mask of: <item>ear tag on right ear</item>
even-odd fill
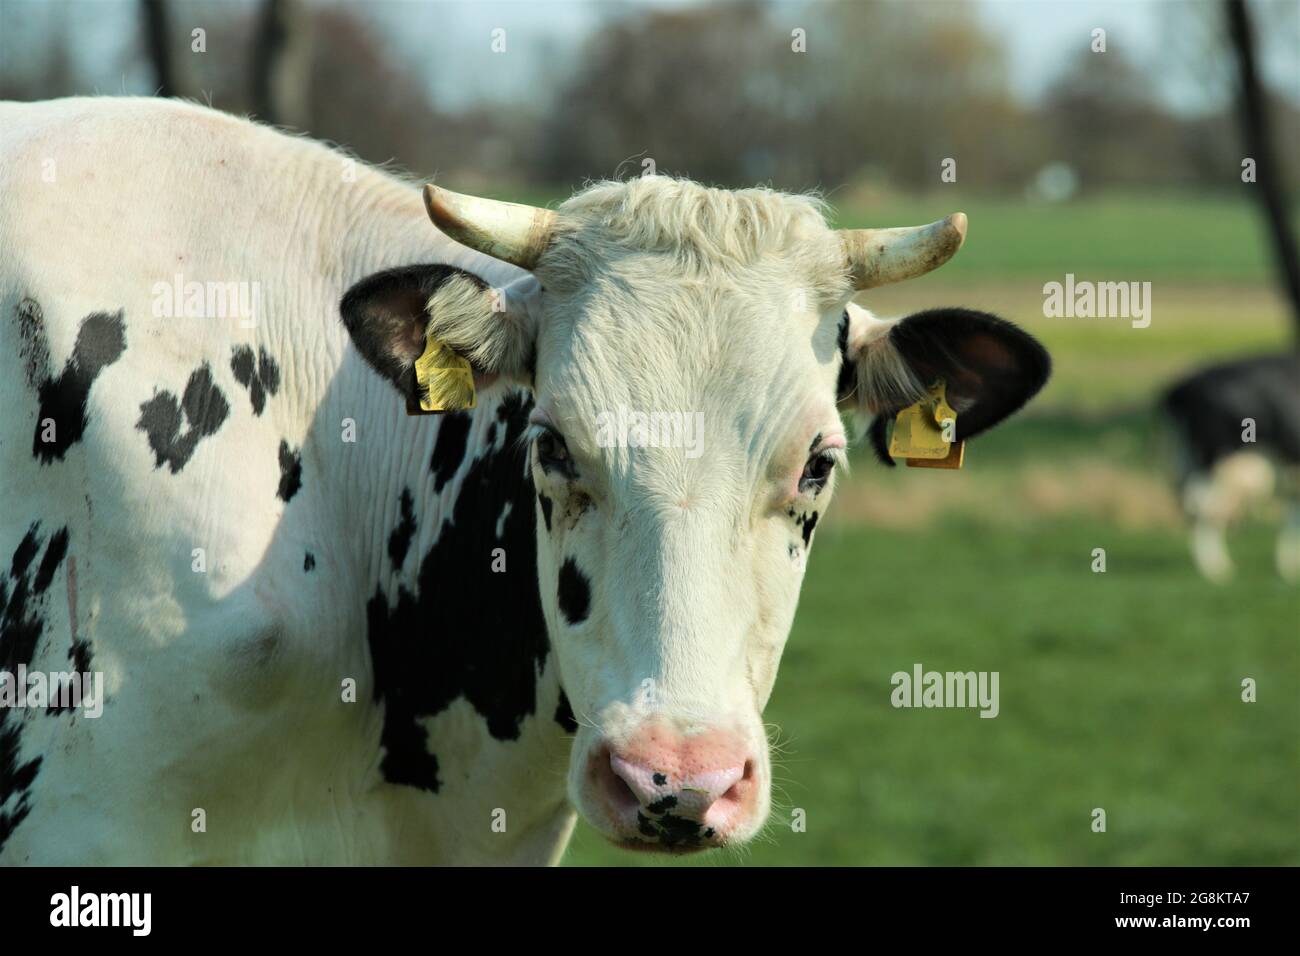
[[[926,397],[899,412],[896,417],[888,451],[892,458],[934,460],[940,460],[948,457],[952,443],[945,437],[944,421],[951,420],[955,429],[956,415],[946,401],[944,380],[940,380],[929,389]]]
[[[414,364],[420,412],[442,412],[474,408],[477,401],[471,364],[438,339],[427,337],[425,350]]]
[[[964,452],[965,440],[952,443],[948,455],[941,459],[910,458],[905,460],[908,467],[936,468],[941,469],[960,469],[964,463]]]

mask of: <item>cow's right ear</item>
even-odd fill
[[[501,374],[529,385],[533,342],[533,303],[539,286],[531,275],[503,288],[491,287],[476,275],[443,264],[424,264],[394,268],[364,278],[345,293],[340,306],[343,322],[363,359],[410,401],[416,401],[415,361],[424,353],[428,336],[440,340],[470,362],[480,386]]]
[[[1051,371],[1050,355],[1029,333],[991,314],[960,308],[933,309],[891,321],[879,320],[851,302],[846,312],[849,320],[841,336],[846,373],[843,384],[851,386],[861,410],[873,418],[869,434],[878,458],[885,464],[894,465],[887,451],[886,427],[901,410],[925,397],[930,386],[941,380],[947,385],[946,399],[957,415],[955,439],[968,440],[999,423],[1019,409],[1043,387]]]

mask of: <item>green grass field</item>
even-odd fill
[[[842,211],[835,225],[845,227],[900,225],[933,221],[959,209],[967,213],[970,224],[967,243],[959,255],[935,274],[934,281],[958,283],[987,276],[1011,279],[1074,273],[1077,278],[1127,280],[1193,279],[1198,282],[1267,282],[1272,265],[1258,210],[1243,184],[1241,197],[1225,196],[1192,200],[1179,196],[1112,195],[1051,204],[969,197],[959,190],[933,193],[923,199],[860,202]],[[827,197],[835,206],[836,194]]]
[[[972,218],[967,244],[953,262],[926,278],[873,291],[865,303],[884,317],[940,305],[963,305],[999,313],[1035,332],[1054,354],[1054,379],[1027,412],[968,448],[967,468],[958,474],[882,468],[860,449],[817,538],[795,625],[766,718],[779,744],[774,813],[764,837],[742,851],[670,860],[618,851],[581,823],[565,862],[571,865],[884,864],[1300,864],[1300,588],[1284,585],[1271,568],[1277,508],[1260,508],[1229,538],[1239,573],[1227,586],[1210,586],[1195,574],[1169,480],[1168,443],[1152,410],[1155,398],[1170,379],[1208,361],[1290,346],[1295,337],[1283,303],[1272,288],[1258,212],[1242,201],[1117,196],[1050,207],[953,195],[853,207],[843,213],[841,225],[920,223],[963,208]],[[932,670],[999,671],[1002,713],[990,721],[969,710],[899,710],[890,706],[890,675],[919,663]],[[1042,284],[1068,273],[1100,281],[1152,281],[1152,324],[1141,330],[1122,320],[1044,318]],[[1258,702],[1241,702],[1241,680],[1256,679]],[[1093,548],[1107,549],[1107,573],[1091,571]],[[1093,808],[1107,812],[1106,833],[1092,832]],[[792,807],[805,811],[806,832],[790,828]]]
[[[1300,645],[1300,597],[1270,573],[1271,536],[1254,527],[1235,540],[1241,574],[1238,583],[1219,589],[1204,586],[1191,569],[1181,534],[1130,534],[1080,521],[1043,524],[1028,532],[1010,532],[971,520],[950,522],[929,535],[832,525],[820,533],[768,718],[778,729],[777,806],[764,839],[739,853],[669,861],[616,850],[583,824],[565,861],[571,864],[1058,864],[1155,865],[1300,863]],[[973,711],[893,709],[889,676],[918,662],[935,670],[998,670],[1002,712],[984,720]],[[1242,703],[1240,682],[1246,676],[1258,681],[1258,702]],[[1092,548],[1107,549],[1107,573],[1090,571]],[[792,832],[790,808],[806,810],[807,832]],[[1107,832],[1093,833],[1091,812],[1099,806],[1107,813]]]

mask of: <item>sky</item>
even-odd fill
[[[545,95],[534,87],[549,58],[563,67],[573,49],[611,17],[631,15],[648,8],[694,7],[708,0],[360,0],[359,6],[407,63],[422,71],[444,109]],[[1072,51],[1088,45],[1093,28],[1106,28],[1108,47],[1161,67],[1158,94],[1172,108],[1193,113],[1215,108],[1214,56],[1198,56],[1196,22],[1205,23],[1218,0],[891,0],[896,3],[973,6],[980,21],[1005,44],[1014,92],[1029,101],[1043,92]],[[74,24],[74,55],[93,63],[118,62],[138,31],[137,0],[0,0],[0,34],[11,33],[8,43],[0,37],[0,57],[58,25]],[[1250,0],[1258,19],[1266,19],[1264,69],[1269,82],[1300,102],[1300,0]],[[487,49],[492,29],[505,26],[515,69],[502,70]],[[105,86],[102,92],[144,92],[149,74],[143,64]],[[777,14],[797,18],[798,2],[777,2]],[[181,0],[172,0],[178,22],[194,7]],[[255,0],[220,0],[228,4],[249,7]],[[1219,36],[1200,36],[1200,43],[1218,43]],[[812,0],[852,4],[858,0]],[[317,5],[338,0],[306,0]]]

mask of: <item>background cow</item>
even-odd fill
[[[418,189],[320,145],[194,106],[156,100],[79,99],[0,107],[0,346],[1,539],[9,565],[0,595],[0,662],[7,669],[102,671],[103,717],[71,711],[0,711],[0,858],[5,862],[536,862],[557,859],[579,812],[618,844],[677,850],[740,843],[757,833],[769,808],[770,764],[762,722],[812,543],[847,442],[836,400],[852,395],[869,414],[891,416],[943,377],[964,439],[1018,409],[1046,380],[1048,356],[1027,333],[982,312],[939,309],[885,324],[848,301],[857,291],[933,269],[958,249],[966,224],[960,215],[920,229],[832,232],[815,200],[765,190],[721,191],[663,176],[595,185],[551,212],[428,191],[428,213],[458,244],[431,227]],[[432,335],[471,360],[481,388],[473,411],[409,417],[412,365]],[[620,407],[702,415],[703,453],[597,442],[597,416]]]
[[[1163,407],[1178,442],[1178,485],[1183,509],[1192,523],[1192,554],[1201,573],[1213,581],[1229,578],[1233,568],[1226,544],[1226,528],[1251,504],[1278,494],[1285,512],[1274,555],[1278,571],[1286,580],[1300,580],[1300,354],[1290,353],[1254,357],[1204,368],[1173,385],[1164,396]]]

